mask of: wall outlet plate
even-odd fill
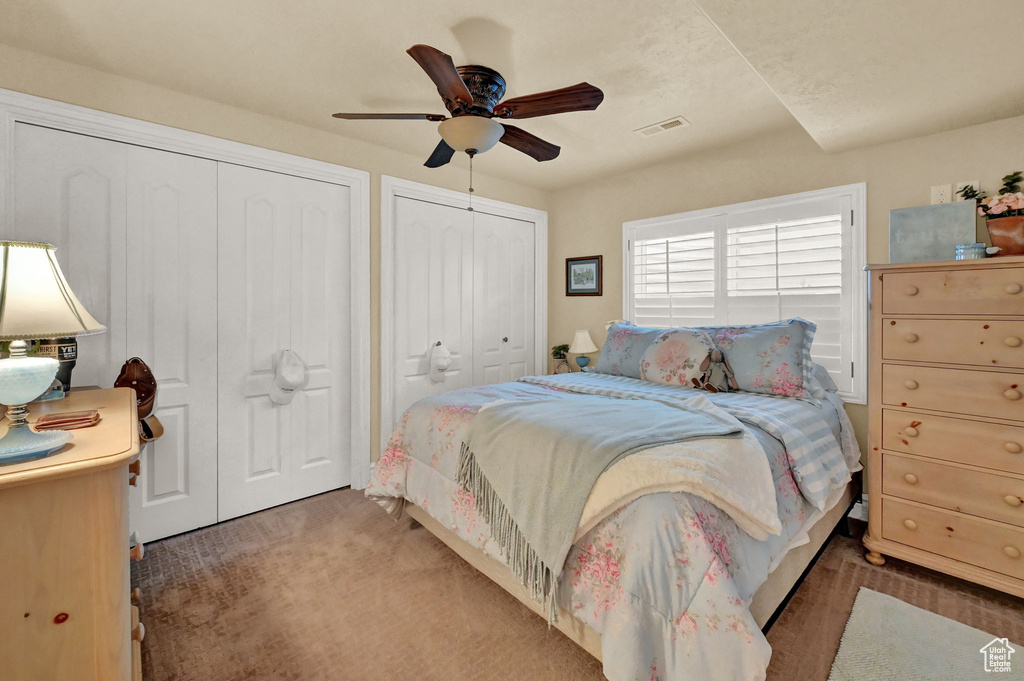
[[[952,198],[952,189],[950,184],[946,184],[944,185],[936,185],[931,187],[931,203],[936,204],[949,203]]]

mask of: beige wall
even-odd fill
[[[21,92],[310,158],[371,172],[371,393],[364,398],[371,402],[371,452],[379,453],[379,377],[380,175],[391,175],[464,192],[469,181],[465,161],[442,169],[426,169],[422,164],[432,149],[424,149],[422,158],[224,105],[218,103],[0,45],[0,88]],[[548,193],[485,175],[486,163],[484,158],[476,164],[475,183],[478,195],[540,209],[547,209]]]
[[[551,193],[477,173],[478,195],[549,211],[549,345],[571,341],[574,329],[588,327],[599,346],[604,338],[604,322],[622,316],[621,277],[621,228],[624,221],[863,181],[868,183],[868,262],[886,262],[888,209],[928,203],[930,185],[978,179],[991,192],[1003,174],[1024,167],[1024,116],[916,139],[827,155],[797,126],[764,137]],[[462,191],[467,180],[464,164],[436,170],[423,168],[422,158],[206,100],[0,45],[0,87],[364,170],[371,172],[371,376],[372,452],[379,452],[379,299],[380,245],[379,204],[380,175],[386,174]],[[604,296],[568,298],[564,295],[564,257],[604,255]],[[866,409],[852,404],[849,408],[861,441],[865,442]]]
[[[556,192],[550,202],[549,273],[549,345],[571,341],[575,329],[588,328],[599,347],[605,337],[604,322],[622,317],[622,222],[786,194],[859,182],[867,182],[868,219],[867,262],[888,262],[888,210],[930,203],[930,186],[976,180],[989,192],[998,188],[1002,175],[1024,167],[1024,116],[920,138],[834,154],[824,154],[801,128],[788,129],[766,137]],[[604,296],[568,298],[564,294],[564,258],[597,254],[604,255]],[[866,407],[851,404],[848,409],[862,444],[866,441]]]

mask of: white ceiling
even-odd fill
[[[428,122],[338,121],[329,115],[337,111],[404,111],[445,113],[434,86],[404,50],[422,42],[452,54],[457,64],[479,63],[499,70],[509,83],[507,98],[587,81],[605,90],[606,100],[597,110],[521,121],[520,127],[563,147],[559,158],[542,164],[501,145],[477,159],[478,170],[541,188],[558,188],[802,124],[826,151],[915,135],[1024,113],[1024,80],[1012,63],[1023,27],[1019,14],[992,0],[968,3],[945,0],[860,0],[856,2],[723,0],[649,0],[516,0],[356,1],[348,0],[179,0],[173,3],[132,0],[0,0],[0,43],[426,157],[437,143],[436,125]],[[692,125],[648,138],[638,137],[633,129],[682,114]]]
[[[766,11],[764,0],[695,0],[825,151],[835,151],[938,132],[1024,114],[1024,71],[1018,64],[1024,29],[1024,3],[989,0],[784,0]]]

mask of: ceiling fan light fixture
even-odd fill
[[[486,152],[490,149],[501,139],[505,132],[504,127],[498,122],[492,119],[474,115],[464,115],[442,121],[437,129],[447,145],[457,151],[465,152],[473,149],[477,154]]]

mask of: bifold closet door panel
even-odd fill
[[[473,243],[472,214],[465,210],[404,197],[396,197],[395,202],[393,255],[394,291],[392,316],[394,384],[391,412],[396,419],[417,400],[440,393],[473,385],[472,345],[473,323]],[[451,352],[451,364],[438,381],[429,376],[432,350],[439,340]]]
[[[535,223],[478,212],[475,217],[474,232],[475,245],[474,364],[475,383],[479,385],[516,380],[523,376],[536,373],[534,352],[535,336]]]
[[[1,230],[4,238],[52,243],[57,248],[56,255],[61,268],[77,297],[91,314],[108,328],[105,333],[80,337],[78,360],[72,378],[72,385],[111,387],[126,356],[126,144],[25,124],[15,125],[13,156],[13,182],[14,222]]]
[[[346,485],[349,481],[350,387],[349,207],[348,188],[276,173],[221,163],[218,168],[219,185],[218,230],[218,458],[219,520],[226,519]],[[277,405],[269,399],[278,354],[285,349],[293,349],[307,365],[309,382],[288,405]]]
[[[166,429],[162,438],[142,448],[142,475],[130,494],[132,525],[142,541],[150,541],[217,522],[217,162],[133,145],[127,149],[127,215],[130,226],[127,241],[129,287],[127,297],[128,356],[141,356],[153,370],[159,386],[156,413]]]
[[[291,347],[306,364],[308,382],[289,405],[291,422],[290,455],[290,495],[293,500],[351,484],[351,407],[352,315],[350,284],[351,261],[350,188],[291,176],[292,191],[291,224]]]

